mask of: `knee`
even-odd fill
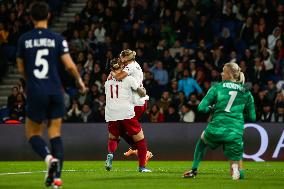
[[[134,142],[138,142],[144,139],[144,134],[142,130],[137,134],[132,136],[132,137],[134,141]]]
[[[119,140],[119,136],[116,136],[110,133],[109,134],[109,139],[114,140]]]
[[[29,140],[34,136],[41,136],[42,134],[41,130],[26,130],[26,139]]]

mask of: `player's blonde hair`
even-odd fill
[[[120,57],[126,58],[128,62],[129,61],[135,60],[136,52],[129,49],[125,49],[127,50],[123,50],[120,54]]]
[[[234,80],[239,83],[244,84],[245,82],[245,78],[244,74],[241,70],[241,69],[237,63],[231,61],[231,62],[225,64],[224,67],[226,66],[230,71],[232,75]]]

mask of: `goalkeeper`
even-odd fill
[[[207,148],[215,149],[222,144],[224,154],[230,162],[231,173],[233,181],[240,179],[240,174],[242,174],[242,168],[243,142],[244,120],[254,122],[256,118],[254,104],[254,100],[250,92],[243,86],[245,79],[244,75],[240,68],[236,63],[231,62],[224,65],[222,74],[222,82],[212,86],[201,102],[198,107],[198,111],[206,113],[211,112],[212,116],[211,120],[198,141],[195,148],[193,165],[191,170],[184,173],[183,178],[194,178],[196,177],[199,164],[206,152]]]

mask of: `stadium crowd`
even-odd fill
[[[145,122],[206,122],[210,116],[205,114],[197,113],[197,106],[211,85],[221,80],[220,74],[225,63],[233,59],[239,64],[246,77],[246,84],[254,96],[258,121],[267,122],[284,122],[284,69],[283,65],[284,49],[284,2],[275,0],[153,0],[124,0],[120,1],[110,0],[106,1],[88,0],[84,9],[78,13],[74,13],[74,21],[67,24],[67,28],[63,33],[69,44],[70,52],[85,83],[90,89],[88,93],[83,95],[78,92],[72,79],[62,70],[62,77],[64,85],[66,114],[65,122],[104,122],[104,108],[105,104],[104,85],[109,73],[108,63],[112,58],[117,57],[122,50],[131,49],[137,51],[136,60],[144,70],[144,85],[150,98],[148,111],[141,120]],[[14,62],[16,46],[20,34],[30,29],[32,24],[27,12],[30,1],[6,1],[0,4],[0,42],[1,48],[9,62]],[[22,79],[17,86],[13,87],[12,92],[8,99],[7,106],[10,111],[10,115],[22,121],[24,117],[24,106],[25,102],[24,83]],[[52,15],[59,15],[60,9],[55,9]]]

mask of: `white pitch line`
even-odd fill
[[[47,171],[33,171],[31,172],[12,172],[4,173],[0,173],[0,176],[9,175],[19,175],[26,174],[39,173],[43,173]]]
[[[46,171],[27,171],[23,172],[14,172],[0,173],[0,176],[11,175],[22,175],[27,174],[42,173],[46,173]],[[62,172],[95,172],[97,171],[92,169],[90,170],[62,170]],[[135,170],[115,170],[115,169],[110,172],[132,172]]]
[[[0,173],[0,176],[9,175],[19,175],[26,174],[41,173],[46,173],[46,171],[27,171],[25,172],[12,172],[4,173]],[[79,172],[81,171],[73,170],[62,170],[62,172]],[[91,169],[90,171],[92,171]]]

